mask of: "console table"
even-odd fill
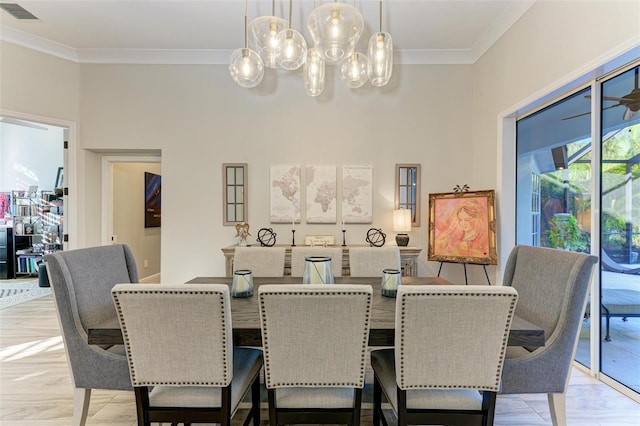
[[[417,277],[417,258],[422,250],[420,247],[399,247],[400,252],[402,275],[410,277]],[[221,249],[225,257],[225,272],[227,277],[233,276],[233,262],[235,249],[239,245],[232,245]],[[349,247],[364,247],[367,245],[351,245],[343,247],[342,266],[343,276],[349,276]],[[278,247],[283,246],[286,248],[285,252],[285,275],[290,275],[291,267],[291,246],[287,245],[275,245]]]

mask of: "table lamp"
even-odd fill
[[[396,236],[396,241],[398,246],[407,246],[409,242],[409,237],[407,233],[411,231],[411,210],[405,209],[399,209],[393,211],[393,230],[399,233]]]

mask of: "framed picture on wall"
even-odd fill
[[[429,194],[429,235],[428,260],[446,262],[492,265],[497,264],[495,209],[495,191],[491,190],[484,191],[444,193]]]
[[[161,177],[162,176],[148,172],[144,172],[145,182],[145,228],[157,227],[161,227]]]

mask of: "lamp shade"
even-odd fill
[[[362,16],[356,8],[348,4],[340,2],[331,2],[320,6],[314,9],[309,16],[307,24],[314,43],[322,57],[331,62],[336,62],[349,57],[353,52],[364,27],[364,21]]]
[[[405,209],[397,209],[399,210],[394,210],[393,215],[393,230],[397,232],[401,232],[403,233],[411,231],[411,210]]]
[[[231,55],[229,68],[230,74],[234,81],[242,87],[247,88],[251,88],[256,86],[262,81],[264,74],[264,68],[262,60],[256,52],[247,48],[241,48],[235,50]]]
[[[346,86],[352,89],[362,87],[367,81],[367,71],[368,61],[367,56],[359,52],[354,52],[351,56],[344,60],[341,65],[340,76]]]
[[[308,51],[307,58],[304,64],[304,85],[307,94],[311,96],[318,96],[323,92],[325,85],[325,60],[320,56],[315,48],[310,48]]]
[[[278,43],[277,36],[279,32],[287,28],[288,24],[286,20],[275,16],[263,16],[255,19],[249,24],[248,31],[249,35],[248,44],[250,48],[259,54],[265,66],[269,68],[277,68],[278,64],[277,59]]]
[[[391,79],[393,64],[393,49],[391,35],[385,32],[379,32],[372,35],[369,41],[368,50],[369,61],[368,64],[368,77],[372,85],[376,87],[381,87],[386,85]]]
[[[306,41],[302,35],[297,31],[289,28],[280,32],[277,36],[278,51],[277,56],[277,61],[281,67],[287,70],[296,70],[304,64],[307,54],[307,46]]]
[[[411,231],[411,210],[405,209],[398,209],[393,211],[393,230],[397,232],[396,238],[396,242],[398,246],[407,246],[409,242],[409,236],[405,233]]]

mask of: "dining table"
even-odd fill
[[[241,298],[231,298],[231,310],[234,346],[262,346],[259,309],[257,296],[259,287],[266,284],[302,284],[302,277],[283,276],[285,277],[253,277],[253,296]],[[335,284],[356,284],[371,285],[373,289],[373,295],[369,339],[369,346],[393,346],[395,335],[395,315],[396,299],[381,295],[381,277],[335,277]],[[544,329],[515,315],[513,316],[508,342],[509,346],[541,347],[545,345],[545,336]],[[115,316],[87,329],[87,343],[95,345],[110,345],[123,344],[123,338],[118,320]],[[454,284],[439,277],[402,277],[402,285],[449,285]],[[231,287],[232,277],[196,277],[185,284],[226,284]]]

